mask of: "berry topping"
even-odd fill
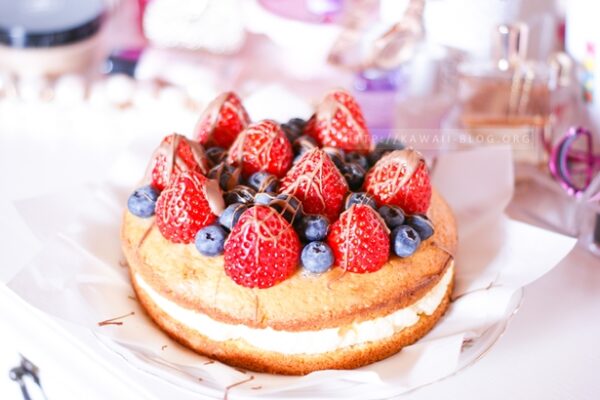
[[[240,203],[233,203],[228,206],[219,217],[219,223],[228,230],[232,230],[237,223],[242,214],[248,209],[248,205]]]
[[[224,198],[225,203],[228,205],[235,203],[239,203],[248,204],[253,202],[256,191],[250,187],[242,185],[238,185],[231,190],[225,193]]]
[[[303,119],[295,118],[290,120],[286,123],[282,124],[281,127],[289,141],[292,143],[302,135],[305,123]]]
[[[295,272],[299,258],[300,244],[297,236],[291,225],[271,207],[263,206],[254,206],[243,213],[240,219],[231,232],[225,244],[224,261],[226,274],[239,285],[250,288],[268,288],[286,279]]]
[[[282,177],[291,165],[293,156],[291,146],[285,135],[280,127],[276,122],[269,120],[265,120],[251,125],[240,134],[229,150],[228,159],[229,163],[241,166],[243,175],[247,177],[258,171],[265,171],[277,177]]]
[[[434,234],[434,229],[433,224],[429,218],[422,214],[415,214],[410,216],[406,220],[406,224],[412,227],[418,234],[421,240],[421,241],[425,241]]]
[[[226,162],[221,162],[212,168],[208,173],[208,177],[217,181],[222,190],[228,190],[232,189],[237,185],[238,185],[241,179],[240,175],[241,171],[240,169],[225,163]]]
[[[432,192],[426,165],[420,153],[410,149],[397,150],[387,154],[374,165],[366,176],[364,186],[367,192],[373,195],[379,205],[395,205],[400,207],[407,213],[425,213],[429,207]]]
[[[324,147],[322,150],[329,156],[339,170],[342,171],[342,170],[345,165],[345,152],[342,150],[332,147]]]
[[[371,137],[367,129],[366,124],[360,107],[354,98],[348,92],[341,90],[336,90],[327,94],[323,101],[320,103],[315,113],[308,122],[305,128],[305,132],[314,137],[323,146],[327,146],[336,147],[346,151],[355,151],[366,154],[371,151],[372,145]]]
[[[366,156],[362,154],[355,152],[349,152],[351,153],[347,153],[345,157],[345,161],[349,163],[356,163],[362,167],[365,171],[369,169],[370,165],[368,160]]]
[[[160,232],[165,238],[174,243],[191,243],[200,229],[214,222],[216,218],[211,211],[206,192],[207,179],[202,175],[194,171],[184,171],[177,175],[168,187],[159,196],[156,206],[156,223]]]
[[[297,219],[301,217],[302,213],[302,203],[295,196],[287,194],[279,194],[268,204],[284,217],[289,223],[293,224]]]
[[[195,245],[198,251],[203,255],[212,257],[223,253],[224,243],[228,233],[220,226],[216,225],[209,225],[199,230],[195,238]]]
[[[348,184],[349,188],[354,191],[355,190],[359,190],[362,186],[364,179],[365,175],[365,171],[358,163],[350,162],[342,167],[341,171]]]
[[[143,186],[143,187],[136,189],[130,196],[127,203],[129,211],[134,215],[138,217],[145,218],[152,217],[155,213],[156,202],[159,196],[160,192],[151,186]]]
[[[303,135],[298,138],[292,142],[292,147],[295,155],[301,155],[313,149],[318,147],[317,142],[311,137],[307,135]]]
[[[301,255],[301,262],[304,269],[315,274],[320,274],[330,269],[334,262],[334,256],[332,250],[326,243],[319,241],[315,241],[306,245],[303,249]]]
[[[304,211],[311,214],[322,214],[331,220],[335,220],[339,214],[348,188],[344,178],[326,153],[319,149],[313,149],[303,155],[282,180],[280,186],[280,192],[296,196],[302,203]]]
[[[388,228],[392,230],[398,226],[404,223],[405,219],[405,215],[401,208],[393,206],[384,205],[378,209],[379,214],[380,214],[388,227]]]
[[[398,256],[403,258],[411,256],[417,249],[419,247],[421,240],[416,230],[411,227],[407,225],[401,225],[393,230],[391,237],[393,248],[394,253]]]
[[[256,190],[258,192],[275,192],[279,183],[276,177],[264,171],[260,171],[253,174],[249,177],[248,182],[249,186]]]
[[[347,197],[345,203],[345,209],[349,209],[352,205],[357,204],[364,204],[371,207],[376,210],[377,209],[375,200],[370,194],[363,192],[359,192],[357,193],[350,193]]]
[[[286,124],[297,128],[301,130],[302,131],[306,125],[307,121],[301,118],[291,118]]]
[[[355,204],[341,214],[339,220],[332,225],[327,241],[333,251],[337,266],[345,270],[359,273],[374,272],[380,269],[388,260],[390,245],[388,228],[373,208],[363,204]]]
[[[210,103],[201,116],[196,124],[194,137],[202,144],[218,146],[228,148],[234,141],[242,130],[243,131],[250,122],[249,117],[238,96],[232,92],[225,92],[216,98]]]
[[[226,150],[220,147],[211,147],[207,149],[206,148],[205,152],[208,159],[212,167],[222,162],[226,157]]]
[[[327,235],[329,227],[329,222],[326,217],[320,215],[316,215],[307,215],[299,221],[297,229],[300,237],[303,241],[309,242],[316,241],[321,241],[325,239]]]
[[[198,172],[204,175],[208,173],[208,165],[207,158],[201,145],[178,134],[172,134],[165,137],[153,154],[148,169],[152,186],[159,190],[163,190],[179,172],[191,170]]]
[[[260,193],[257,193],[254,199],[254,204],[268,205],[274,200],[276,199],[277,195],[276,193],[262,192],[258,192]]]

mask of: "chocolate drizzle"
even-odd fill
[[[224,396],[223,400],[228,400],[228,395],[230,390],[233,388],[251,381],[255,379],[255,378],[252,374],[250,377],[246,379],[232,384],[227,386],[225,389]]]
[[[130,313],[120,316],[109,319],[99,322],[98,321],[98,326],[103,327],[101,326],[114,325],[123,325],[123,322],[118,320],[131,316],[135,315],[135,312],[130,312]]]

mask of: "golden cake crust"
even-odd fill
[[[221,342],[214,341],[199,333],[181,324],[156,306],[146,292],[137,285],[136,280],[132,278],[132,283],[140,303],[153,320],[172,338],[187,347],[201,354],[218,360],[233,366],[259,372],[292,375],[303,375],[316,370],[331,369],[354,369],[384,359],[398,352],[404,347],[417,341],[432,329],[448,308],[454,280],[450,282],[442,301],[432,315],[421,315],[417,323],[399,331],[385,339],[355,345],[333,351],[317,354],[296,354],[292,355],[263,350],[252,346],[240,339]],[[373,314],[371,318],[377,317]]]
[[[455,220],[450,208],[438,193],[434,191],[428,215],[435,225],[435,234],[421,245],[418,251],[409,258],[403,259],[394,256],[377,272],[361,274],[344,272],[339,268],[333,268],[320,276],[306,276],[300,269],[288,279],[268,289],[248,288],[238,285],[224,273],[223,257],[203,257],[192,244],[173,244],[163,237],[154,224],[153,218],[147,219],[138,218],[126,211],[124,216],[121,233],[123,249],[132,273],[137,273],[155,290],[163,296],[183,307],[204,313],[218,321],[258,328],[270,327],[281,330],[315,330],[332,327],[337,327],[385,315],[414,303],[428,291],[440,280],[449,264],[455,251],[457,241]]]

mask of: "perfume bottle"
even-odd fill
[[[459,109],[454,126],[465,129],[469,134],[469,143],[486,145],[493,144],[512,145],[515,161],[538,165],[542,165],[546,159],[546,148],[549,147],[552,118],[550,72],[549,65],[527,59],[528,26],[521,23],[506,25],[499,25],[495,33],[496,39],[496,54],[492,60],[481,62],[465,62],[458,66],[459,81],[458,86]]]

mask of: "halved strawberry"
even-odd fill
[[[194,130],[194,137],[202,144],[210,146],[218,146],[224,148],[228,148],[234,141],[240,132],[245,129],[250,122],[250,119],[239,97],[234,92],[225,92],[220,95],[211,102],[200,117]]]
[[[332,225],[327,241],[335,256],[335,265],[345,270],[358,273],[374,272],[380,269],[388,260],[390,247],[389,231],[382,219],[372,207],[362,204],[355,204],[341,214],[339,220]]]
[[[200,229],[214,222],[216,217],[212,212],[207,197],[207,188],[208,180],[201,174],[192,170],[180,172],[158,198],[156,206],[156,223],[160,231],[165,238],[174,243],[189,243],[193,242],[196,234]]]
[[[224,246],[224,265],[226,274],[238,284],[250,288],[268,288],[286,279],[294,273],[297,268],[300,250],[300,243],[296,233],[290,224],[276,211],[271,207],[259,205],[251,208],[244,212],[231,232]]]
[[[323,150],[316,148],[303,154],[281,181],[280,186],[280,193],[291,194],[298,198],[302,203],[305,212],[311,214],[322,214],[327,216],[331,222],[336,219],[340,212],[348,187],[345,179],[330,158]]]
[[[229,150],[227,162],[231,164],[236,165],[241,165],[243,177],[248,177],[252,174],[259,171],[265,171],[279,178],[283,176],[290,167],[292,163],[293,152],[291,146],[279,124],[271,120],[265,120],[251,125],[239,135]]]
[[[175,175],[182,171],[192,170],[203,174],[207,174],[209,170],[207,159],[202,146],[196,142],[192,141],[181,135],[175,133],[165,137],[158,148],[154,152],[147,170],[147,178],[153,187],[159,190],[163,190],[168,185]]]
[[[432,191],[427,169],[422,154],[412,149],[405,149],[391,152],[382,157],[371,169],[365,179],[364,187],[367,192],[373,195],[379,205],[395,205],[400,207],[407,213],[426,213],[430,204]]]
[[[352,151],[366,154],[371,151],[373,146],[371,137],[369,133],[360,107],[351,94],[343,90],[335,90],[328,93],[318,107],[315,113],[308,122],[305,128],[305,132],[317,139],[321,146],[337,147],[345,151]]]

